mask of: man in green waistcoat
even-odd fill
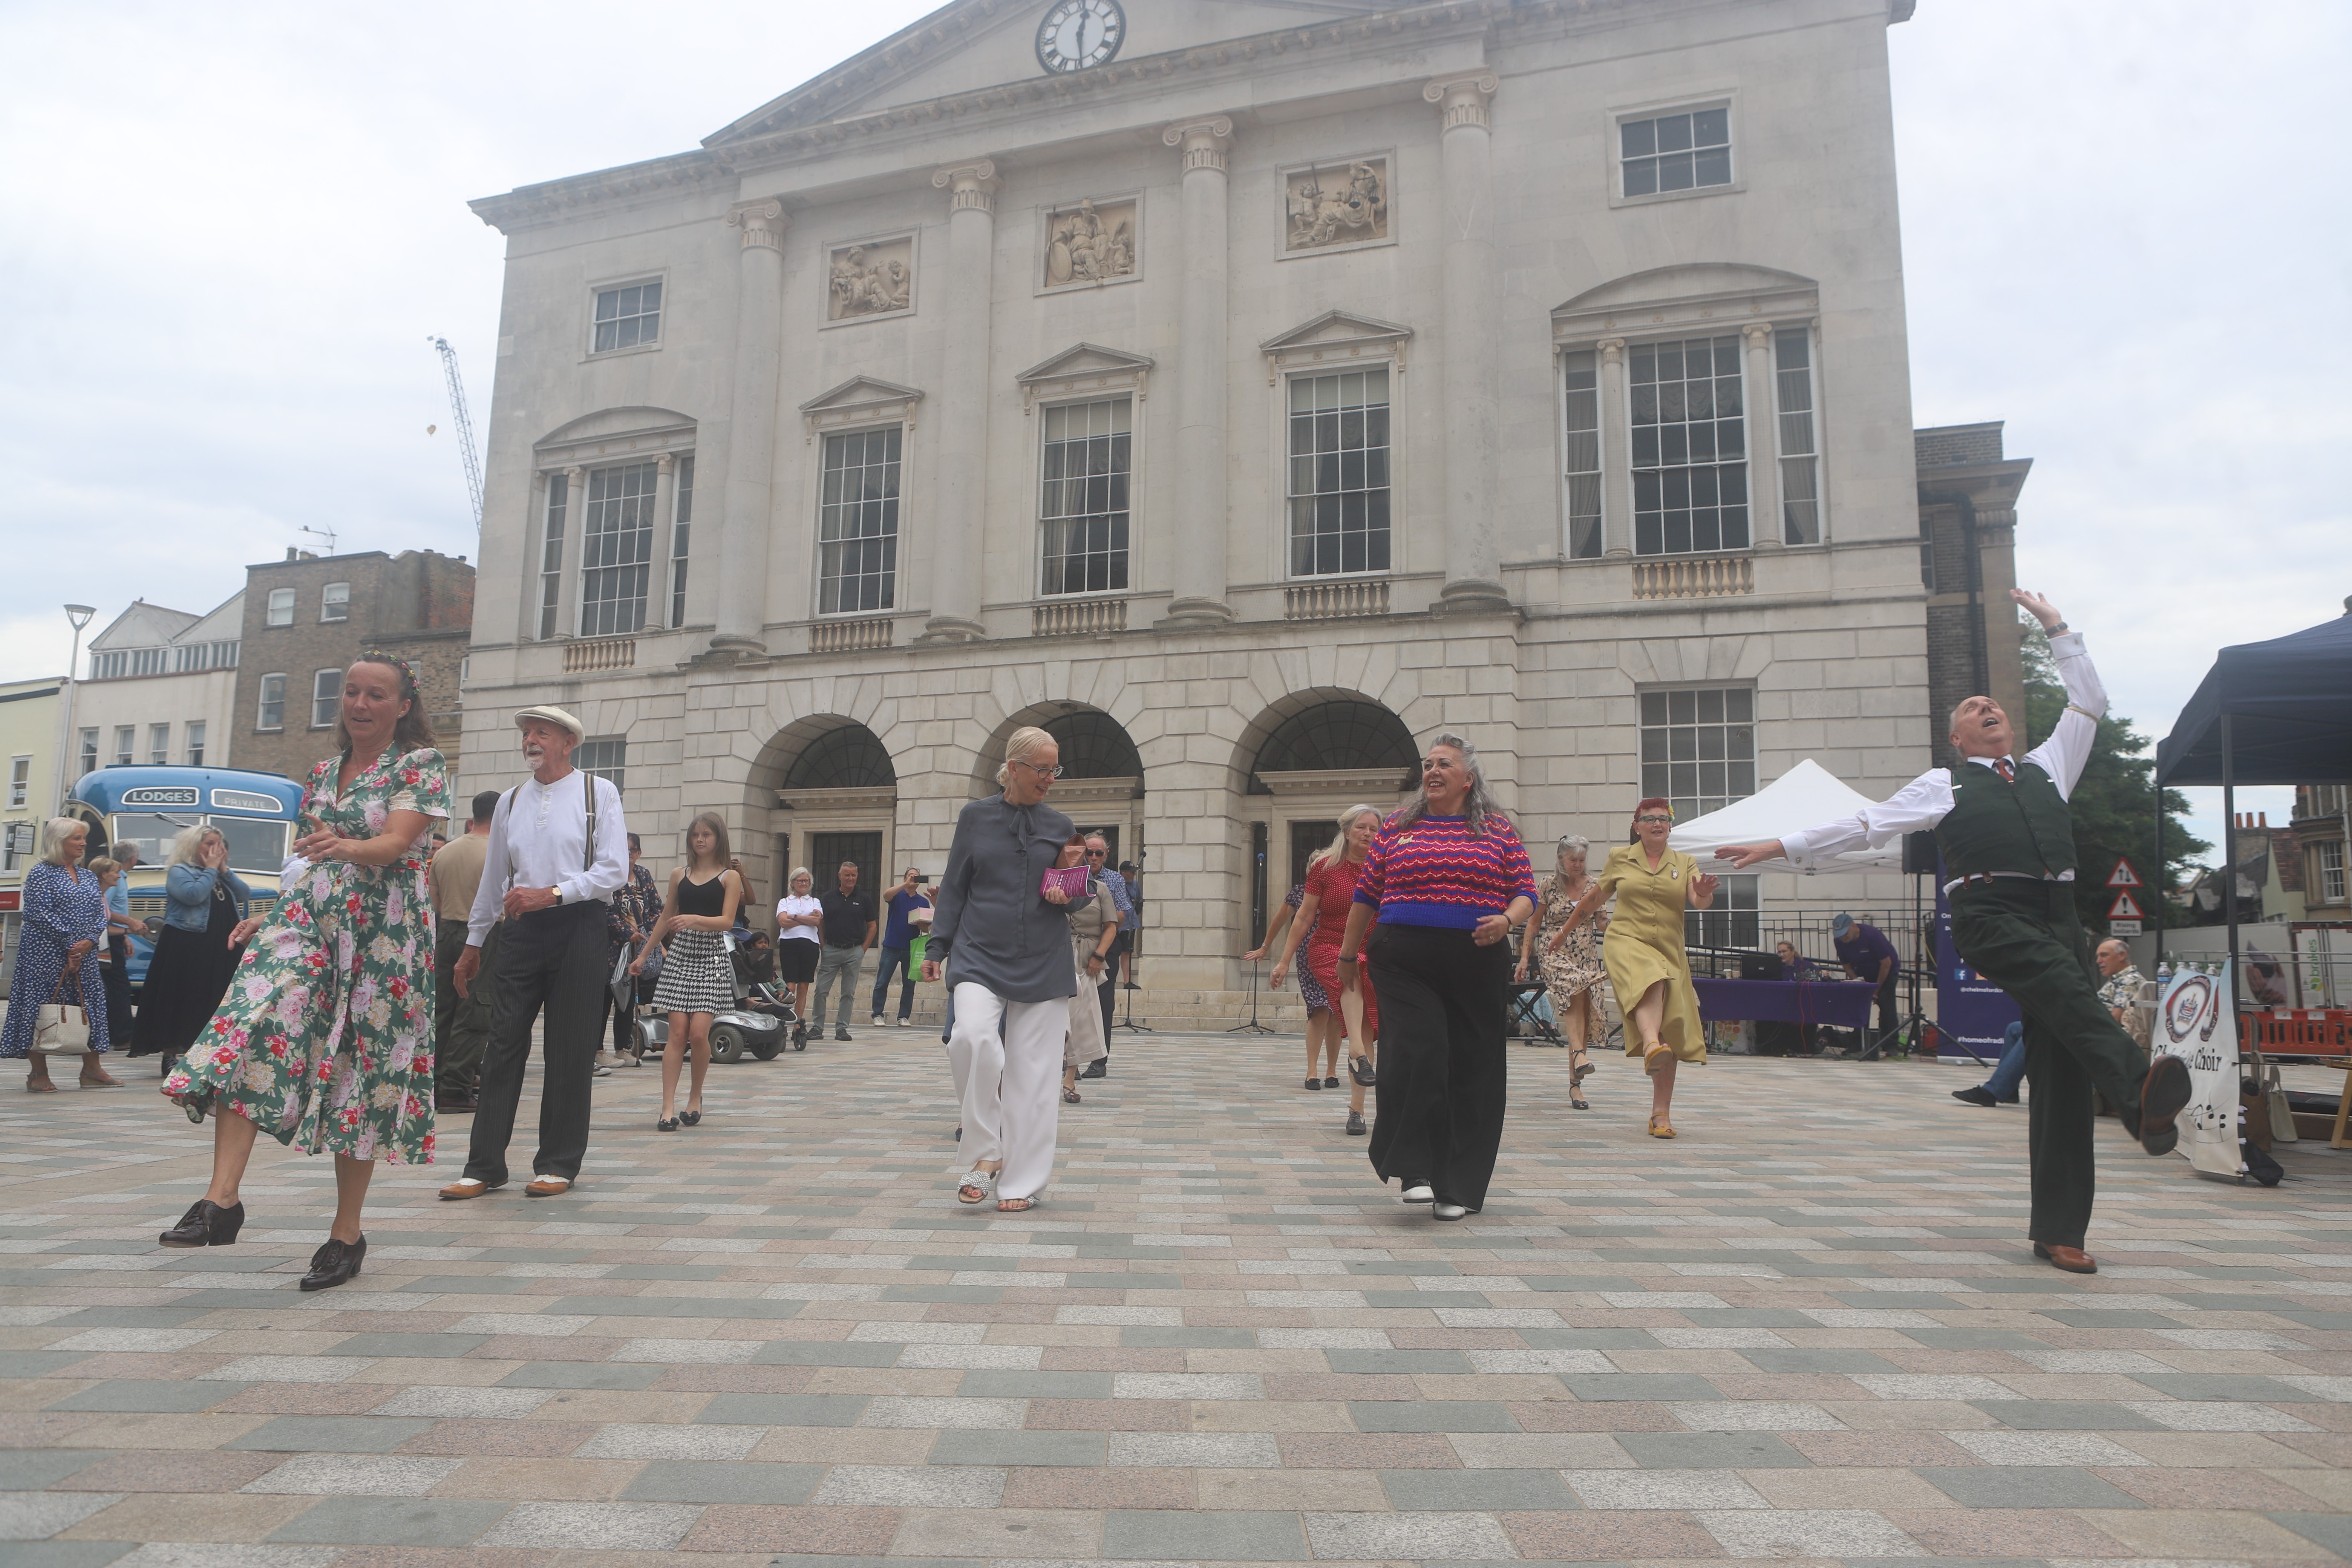
[[[1810,869],[1849,849],[1890,844],[1906,833],[1933,828],[1944,858],[1954,943],[1962,960],[2011,994],[2023,1014],[2030,1101],[2031,1234],[2036,1255],[2070,1272],[2095,1273],[2096,1264],[2083,1248],[2095,1194],[2095,1090],[2105,1095],[2149,1154],[2169,1153],[2178,1142],[2176,1120],[2191,1094],[2186,1063],[2168,1054],[2150,1062],[2098,997],[2099,974],[2075,912],[2073,883],[2076,871],[2069,797],[2089,757],[2106,698],[2078,635],[2041,595],[2011,589],[2011,597],[2043,625],[2069,702],[2050,739],[2015,763],[2011,757],[2018,738],[2008,715],[1990,697],[1971,696],[1952,711],[1949,738],[1964,765],[1925,773],[1889,799],[1854,815],[1772,841],[1724,847],[1716,855],[1740,868],[1777,858]]]

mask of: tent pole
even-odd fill
[[[2164,962],[2165,908],[2168,896],[2168,886],[2163,847],[2164,813],[2162,783],[2158,780],[2155,786],[2155,850],[2154,855],[2152,915],[2155,937],[2153,964],[2160,968]]]
[[[2231,714],[2225,710],[2220,717],[2219,732],[2225,817],[2223,901],[2227,937],[2227,983],[2223,993],[2233,1014],[2233,1026],[2244,1011],[2237,994],[2242,975],[2240,959],[2239,910],[2236,892],[2238,862],[2237,817],[2234,808],[2234,774]],[[2258,1080],[2262,1068],[2260,1049],[2241,1038],[2241,1050],[2250,1049]]]

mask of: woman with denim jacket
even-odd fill
[[[164,1075],[194,1041],[218,1007],[256,920],[249,920],[251,890],[227,864],[229,850],[218,827],[199,825],[180,832],[166,860],[166,912],[149,966],[128,1055],[162,1054]]]

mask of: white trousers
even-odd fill
[[[1047,1185],[1055,1150],[1064,1041],[1069,1028],[1069,1005],[1063,999],[1034,1003],[1007,1002],[978,984],[963,983],[953,987],[954,1025],[947,1048],[962,1115],[961,1155],[968,1166],[1002,1160],[996,1188],[999,1198],[1033,1198]]]

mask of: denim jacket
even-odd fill
[[[216,871],[182,863],[167,868],[166,889],[168,902],[164,921],[170,926],[201,932],[207,928],[215,877],[225,879],[241,919],[249,912],[250,889],[232,869]]]

